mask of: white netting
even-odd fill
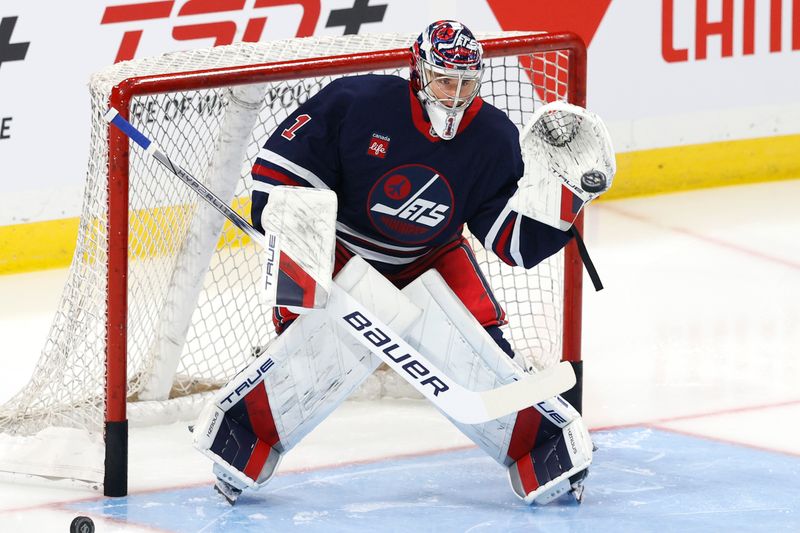
[[[156,401],[141,402],[150,411],[160,412],[185,400],[165,400],[152,390],[152,380],[165,376],[162,347],[185,333],[174,374],[167,368],[169,397],[175,399],[221,386],[250,360],[253,347],[265,345],[274,334],[268,309],[262,308],[253,287],[261,269],[258,251],[239,231],[226,224],[217,239],[203,203],[191,191],[136,148],[130,148],[128,306],[128,396],[131,408],[143,397]],[[31,435],[50,426],[81,428],[100,434],[104,411],[108,168],[108,130],[101,117],[107,107],[111,88],[125,78],[373,51],[406,48],[413,39],[412,35],[328,37],[264,43],[244,43],[204,50],[182,52],[116,64],[91,79],[92,118],[91,151],[77,245],[68,280],[48,338],[30,383],[0,409],[0,434]],[[253,107],[230,88],[180,91],[134,98],[130,107],[130,120],[192,174],[214,190],[220,155],[230,140],[219,135],[233,109]],[[507,334],[518,353],[544,367],[560,359],[563,303],[563,258],[561,253],[529,272],[502,264],[473,241],[480,264],[509,317]],[[564,51],[491,58],[482,91],[483,99],[507,112],[512,121],[521,127],[541,102],[566,99],[569,55]],[[259,147],[285,116],[333,78],[308,76],[298,79],[260,85],[255,128],[250,127],[238,165],[240,178],[226,194],[241,213],[248,216],[249,172]],[[384,72],[407,76],[405,64]],[[167,327],[182,320],[180,314],[191,318],[185,326]],[[511,35],[481,35],[481,39]]]

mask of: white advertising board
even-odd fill
[[[573,30],[589,42],[588,104],[607,121],[619,152],[727,140],[800,133],[800,0],[767,1],[721,0],[454,0],[434,2],[419,0],[91,0],[76,2],[3,0],[0,14],[0,225],[73,217],[79,213],[88,142],[89,104],[86,84],[89,74],[118,60],[245,40],[272,40],[295,36],[353,33],[418,32],[431,20],[448,17],[463,21],[475,31],[510,30]]]

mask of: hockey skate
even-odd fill
[[[582,503],[584,491],[584,482],[589,473],[588,468],[574,475],[569,478],[570,486],[570,492],[575,498],[578,504]],[[592,454],[597,451],[598,447],[592,441]]]
[[[583,483],[587,475],[593,452],[593,447],[589,434],[579,417],[562,428],[561,432],[535,447],[529,454],[521,458],[509,468],[508,473],[512,488],[520,498],[529,504],[545,505],[570,492],[580,504],[583,497]]]
[[[569,477],[570,488],[570,492],[574,497],[578,504],[582,503],[585,488],[584,483],[585,480],[588,475],[588,469],[586,469],[573,476]]]
[[[225,499],[230,505],[234,505],[236,501],[243,491],[243,488],[237,486],[235,479],[224,471],[219,465],[215,464],[213,468],[213,472],[217,478],[214,486],[214,490],[225,498]]]
[[[223,480],[218,478],[215,484],[214,488],[216,492],[223,496],[230,505],[234,505],[237,499],[241,494],[242,490],[237,488]]]

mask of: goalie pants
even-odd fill
[[[433,268],[438,271],[448,285],[466,307],[497,343],[512,359],[514,355],[512,347],[503,336],[499,326],[507,323],[505,312],[495,298],[487,281],[480,269],[471,246],[462,235],[457,239],[439,247],[394,273],[384,274],[398,289],[402,289],[427,270]],[[299,316],[284,307],[275,308],[273,320],[278,335]],[[355,255],[337,241],[335,255],[334,275]]]

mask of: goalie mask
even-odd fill
[[[441,138],[447,140],[454,138],[464,113],[479,92],[483,72],[482,47],[468,28],[458,22],[445,20],[435,22],[426,28],[411,47],[411,84],[427,113],[434,132]]]

